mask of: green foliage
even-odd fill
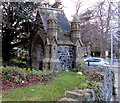
[[[46,76],[50,74],[52,72],[45,70],[42,71],[40,70],[37,71],[33,69],[34,70],[32,70],[28,72],[30,76],[31,75],[42,75]]]
[[[89,84],[87,83],[81,83],[78,88],[81,89],[85,89],[89,87]]]
[[[45,70],[43,71],[37,70],[39,71],[33,70],[35,69],[31,70],[29,69],[31,68],[24,68],[24,69],[16,67],[12,67],[8,66],[10,67],[0,67],[0,72],[1,70],[0,74],[4,75],[3,76],[2,80],[9,80],[13,82],[21,82],[21,79],[28,79],[28,77],[36,75],[40,77],[42,81],[43,80],[47,80],[48,78],[47,79],[48,75],[50,77],[54,77],[59,74],[53,73],[50,71]]]
[[[100,88],[101,87],[101,83],[94,81],[89,82],[81,83],[78,88],[80,89],[93,88],[91,89],[96,88]]]
[[[99,88],[103,85],[99,82],[93,81],[89,83],[89,88]]]
[[[2,58],[0,58],[0,62],[2,62]]]
[[[38,25],[36,21],[34,21],[35,17],[33,16],[33,12],[38,6],[39,5],[33,2],[2,2],[2,31],[3,29],[2,36],[2,45],[5,45],[2,48],[3,52],[2,53],[3,57],[3,61],[9,61],[12,56],[11,54],[14,52],[13,48],[16,47],[20,46],[26,48],[30,47],[29,46],[29,44],[30,34],[34,32],[32,31],[36,31],[36,28],[37,30],[39,26]]]
[[[58,29],[58,33],[62,33],[63,32],[62,28],[59,27]]]
[[[2,73],[4,76],[5,74],[7,78],[5,78],[9,80],[16,79],[18,80],[20,77],[18,76],[20,76],[25,79],[27,76],[27,71],[26,73],[23,69],[16,67],[7,67],[3,68],[5,67],[0,67],[2,69]]]
[[[80,62],[79,66],[80,65],[81,67],[84,63],[85,62]]]
[[[15,75],[16,73],[24,78],[25,78],[29,75],[35,75],[42,76],[40,75],[45,76],[46,76],[50,74],[51,74],[51,72],[46,70],[42,71],[38,70],[39,71],[34,70],[34,69],[30,71],[26,71],[28,70],[24,71],[22,68],[16,67],[12,67],[8,66],[10,67],[0,67],[0,71],[2,71],[2,74],[7,74],[8,77],[11,77]],[[27,69],[27,68],[26,67],[26,69]]]
[[[22,63],[26,64],[26,61],[23,61],[21,60],[25,58],[26,57],[22,57],[22,59],[16,58],[10,60],[13,62],[18,63]]]
[[[92,69],[88,71],[91,72],[95,73],[97,70],[96,69]]]
[[[33,70],[28,73],[32,75],[37,75],[41,74],[41,71],[37,71],[33,69]]]
[[[71,72],[78,72],[78,69],[77,68],[73,68],[72,70],[71,68]]]

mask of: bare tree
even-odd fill
[[[87,9],[84,13],[80,14],[81,23],[83,28],[81,28],[82,34],[81,32],[83,41],[86,45],[90,45],[92,51],[98,51],[98,49],[101,53],[101,57],[102,56],[104,55],[104,51],[110,48],[107,47],[110,47],[107,40],[109,35],[108,36],[109,32],[109,31],[110,14],[109,13],[110,9],[110,5],[106,4],[106,2],[104,1],[102,2],[98,2],[95,6],[94,4],[94,8]]]
[[[101,43],[101,50],[103,53],[106,49],[110,49],[110,40],[111,42],[110,38],[110,34],[112,33],[114,38],[117,36],[115,36],[118,29],[118,27],[116,27],[116,24],[118,24],[117,22],[119,17],[118,14],[118,6],[117,2],[113,2],[110,0],[106,0],[106,1],[104,0],[102,4],[101,2],[98,6],[97,13],[98,17],[97,21],[98,19],[101,29],[101,35],[103,35],[103,39],[104,37],[106,41],[108,41],[107,43],[103,41]],[[114,39],[114,45],[118,44],[116,43],[115,43],[117,39],[115,41]],[[117,46],[114,46],[114,50],[115,48]],[[102,46],[105,45],[107,46]]]
[[[89,45],[91,46],[91,50],[94,51],[99,51],[101,52],[101,56],[104,56],[104,54],[106,50],[110,51],[110,29],[111,23],[110,25],[111,19],[111,15],[112,17],[118,8],[115,3],[117,2],[114,3],[110,0],[104,0],[100,2],[96,2],[96,4],[92,6],[94,7],[87,8],[84,12],[80,13],[79,12],[85,1],[83,0],[77,0],[77,2],[76,2],[73,0],[72,0],[75,4],[76,12],[77,16],[79,14],[80,19],[81,23],[81,36],[82,40],[85,45]],[[111,14],[111,7],[112,7],[115,6],[113,11],[112,12]],[[115,31],[117,32],[115,29],[111,31]],[[116,35],[115,37],[117,37]],[[117,44],[116,42],[115,44]]]
[[[76,13],[74,14],[78,15],[81,8],[83,4],[83,2],[87,1],[85,0],[76,0],[78,1],[74,0],[70,0],[74,3],[76,11]]]

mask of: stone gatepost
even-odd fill
[[[79,68],[80,67],[80,63],[84,62],[83,61],[82,54],[82,45],[80,41],[81,40],[78,40],[75,45],[75,57],[74,64],[75,62],[74,66],[75,68]]]

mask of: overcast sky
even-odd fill
[[[77,0],[61,0],[63,5],[64,5],[64,8],[63,9],[68,19],[68,20],[72,20],[72,15],[76,14],[75,13],[75,3],[71,2],[74,1],[79,1]],[[104,0],[84,0],[83,4],[82,5],[81,10],[80,8],[80,12],[82,12],[86,9],[93,6],[95,4],[97,3],[95,2],[99,2]],[[52,3],[53,3],[56,1],[54,0],[48,0]],[[116,2],[120,0],[111,0],[112,2],[115,1]],[[82,1],[83,1],[83,0],[82,0]]]
[[[66,15],[69,20],[73,19],[72,18],[71,16],[75,14],[75,3],[74,3],[70,0],[61,0],[64,6],[64,8],[63,8]],[[95,4],[95,0],[85,0],[87,1],[83,2],[82,7],[81,5],[80,12],[81,12],[87,8],[93,6]],[[78,0],[74,0],[76,1]]]
[[[63,5],[64,5],[64,8],[63,9],[69,21],[70,20],[72,19],[72,15],[76,14],[75,13],[75,3],[73,2],[72,1],[72,0],[61,0]],[[85,0],[84,3],[83,3],[81,8],[80,11],[82,11],[89,7],[91,7],[94,3],[95,5],[95,1],[97,0]],[[54,0],[48,0],[52,3],[53,3],[56,1]],[[77,1],[78,0],[74,0],[73,1]],[[100,1],[101,0],[99,0],[99,1]]]

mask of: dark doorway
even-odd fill
[[[42,70],[43,68],[44,52],[44,45],[42,40],[40,36],[38,34],[34,39],[33,44],[32,42],[31,54],[32,64],[32,68],[36,70]]]
[[[44,70],[42,69],[43,67],[43,61],[40,61],[39,68],[39,70]]]

